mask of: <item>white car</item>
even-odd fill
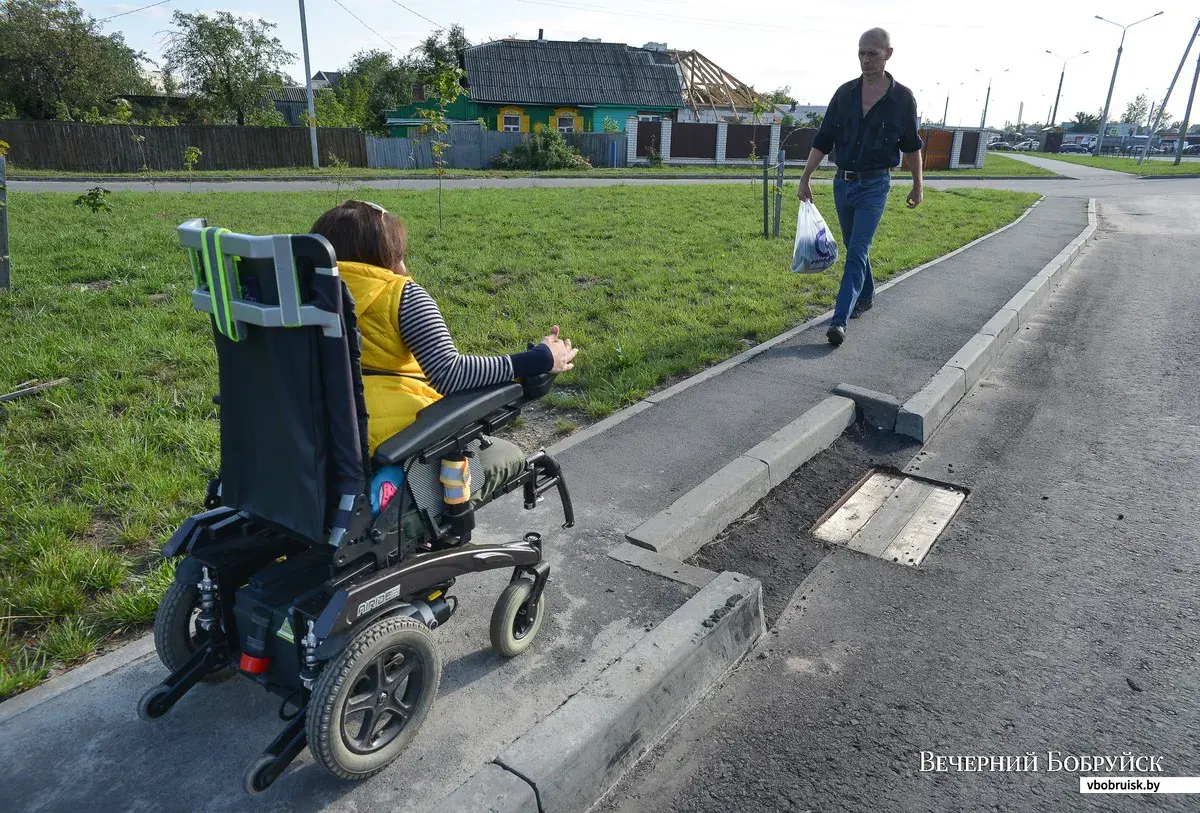
[[[1019,151],[1036,151],[1039,145],[1035,140],[1025,140],[1015,145],[1015,149]]]

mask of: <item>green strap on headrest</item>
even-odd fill
[[[203,264],[204,279],[213,302],[213,313],[218,332],[233,341],[240,340],[240,334],[232,312],[233,287],[237,285],[236,257],[232,267],[232,274],[226,266],[226,259],[221,247],[221,238],[223,234],[230,233],[228,229],[209,227],[202,231],[201,249]]]

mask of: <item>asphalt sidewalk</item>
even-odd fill
[[[481,514],[477,538],[512,537],[526,530],[542,531],[553,571],[548,592],[550,617],[533,652],[507,663],[487,650],[486,619],[507,575],[499,573],[462,581],[456,590],[464,609],[437,635],[444,662],[442,692],[414,745],[398,762],[369,782],[351,785],[331,778],[304,754],[255,807],[283,811],[402,811],[427,809],[583,687],[695,593],[695,588],[615,561],[606,555],[628,532],[720,468],[825,398],[840,381],[906,398],[919,390],[992,315],[1087,225],[1086,200],[1046,199],[1017,225],[882,291],[869,315],[851,323],[846,344],[834,351],[824,341],[824,327],[812,328],[722,373],[671,394],[659,393],[620,416],[609,429],[569,444],[558,456],[570,481],[577,512],[577,528],[560,532],[552,494],[536,513],[522,512],[517,494]],[[142,723],[134,712],[139,695],[166,674],[152,656],[146,656],[6,720],[0,704],[0,761],[7,767],[3,795],[5,810],[233,810],[248,806],[239,781],[244,767],[281,730],[276,699],[244,680],[197,688],[157,725]]]

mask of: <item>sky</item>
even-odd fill
[[[697,50],[743,82],[763,92],[787,85],[802,104],[826,104],[837,86],[858,74],[857,39],[863,30],[880,25],[890,31],[895,52],[888,69],[897,80],[914,90],[922,118],[940,122],[948,99],[948,124],[979,126],[990,77],[987,124],[995,127],[1020,120],[1044,122],[1051,110],[1063,62],[1045,51],[1069,57],[1057,119],[1070,121],[1078,110],[1098,113],[1104,104],[1123,27],[1161,10],[1164,14],[1128,29],[1109,114],[1115,120],[1139,92],[1160,103],[1188,44],[1200,6],[1186,0],[1152,0],[1144,5],[1115,0],[1040,5],[884,0],[845,0],[840,6],[806,10],[793,2],[761,0],[749,6],[715,0],[305,0],[312,70],[340,70],[359,50],[380,49],[406,53],[434,29],[460,23],[473,43],[510,36],[534,39],[542,28],[548,40],[576,40],[587,37],[639,46],[654,41],[682,50]],[[173,11],[227,11],[276,23],[275,34],[297,57],[287,70],[298,81],[304,76],[297,0],[167,0],[165,4],[105,21],[105,32],[122,31],[129,45],[158,60]],[[1182,118],[1200,47],[1199,41],[1191,52],[1166,110],[1174,120]],[[81,8],[98,19],[130,11],[155,0],[81,0]]]

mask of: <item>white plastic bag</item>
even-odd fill
[[[816,206],[810,201],[801,201],[799,208],[793,258],[790,271],[797,273],[816,271],[828,268],[836,262],[838,254],[838,246]]]

